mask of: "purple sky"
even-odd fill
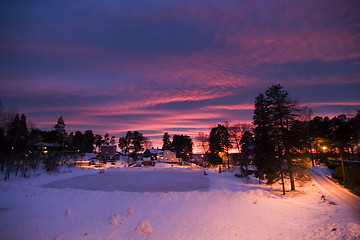
[[[86,1],[24,1],[2,0],[0,4],[0,99],[4,108],[14,108],[27,115],[29,120],[38,128],[50,130],[61,114],[64,118],[67,131],[92,129],[95,133],[122,136],[127,131],[139,130],[152,141],[155,147],[161,147],[161,138],[164,132],[175,134],[187,134],[194,138],[199,131],[208,132],[211,126],[225,122],[252,122],[254,99],[271,85],[281,83],[293,99],[312,108],[315,115],[332,117],[342,113],[356,113],[360,108],[360,1],[323,0],[279,1],[264,0],[234,1],[161,0],[143,1],[126,0]]]

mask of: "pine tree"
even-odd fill
[[[170,138],[170,134],[169,136],[168,132],[165,132],[163,136],[163,144],[162,149],[163,151],[167,150],[171,150],[171,146],[172,144]]]
[[[288,93],[282,89],[282,85],[273,85],[266,91],[266,95],[271,104],[270,107],[271,117],[273,128],[274,139],[277,149],[277,155],[281,162],[286,161],[287,168],[289,174],[291,185],[291,190],[295,190],[295,186],[293,166],[292,160],[290,157],[290,152],[291,144],[288,139],[291,126],[294,120],[294,115],[293,113],[295,104],[288,98]],[[283,173],[283,171],[280,172]]]
[[[241,157],[242,155],[241,164],[241,170],[243,170],[243,166],[245,166],[245,175],[247,178],[248,180],[248,171],[249,157],[253,154],[254,144],[254,140],[253,133],[252,133],[249,131],[245,131],[242,135],[241,140],[240,138],[241,150]]]
[[[83,135],[81,131],[76,131],[75,135],[73,137],[73,146],[77,152],[82,153],[83,153]]]
[[[192,138],[191,140],[190,136],[184,135],[174,135],[173,138],[172,145],[171,149],[174,149],[178,158],[182,158],[182,160],[187,161],[191,158],[192,158],[193,145]]]
[[[296,147],[299,143],[292,138],[291,139],[291,134],[298,130],[295,119],[297,110],[294,103],[290,99],[287,92],[283,90],[282,85],[272,85],[265,93],[265,97],[262,93],[258,96],[255,102],[254,120],[255,130],[257,159],[256,160],[257,164],[261,171],[263,169],[268,182],[275,182],[280,174],[283,186],[283,192],[285,195],[284,180],[284,175],[286,172],[289,174],[291,186],[291,190],[295,190],[295,175],[293,163],[293,152],[296,152]],[[267,157],[261,155],[265,153],[270,155]],[[285,164],[287,168],[283,168]]]
[[[209,159],[210,163],[215,164],[221,164],[222,162],[222,158],[218,155],[221,154],[225,154],[227,159],[228,166],[229,168],[229,158],[228,154],[229,148],[230,150],[232,146],[230,140],[230,135],[227,128],[220,124],[216,127],[212,128],[210,133],[209,140]]]
[[[90,153],[92,153],[94,150],[95,137],[92,131],[93,130],[86,130],[83,135],[83,152]],[[115,139],[114,142],[115,144]]]
[[[270,119],[270,114],[269,103],[263,94],[260,94],[255,101],[254,120],[255,130],[254,128],[255,138],[255,156],[254,163],[257,168],[256,174],[259,180],[266,179],[267,183],[271,184],[279,179],[280,175],[280,164],[278,160],[275,156],[275,148],[274,143],[272,140],[271,129],[272,127]]]
[[[57,123],[55,124],[54,129],[56,133],[56,143],[60,145],[58,146],[64,146],[65,142],[66,142],[67,134],[65,128],[65,123],[62,116],[61,115],[58,119]]]

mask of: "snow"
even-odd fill
[[[147,220],[143,220],[137,227],[135,233],[141,235],[147,235],[151,233],[152,233],[152,228],[150,224]]]
[[[156,177],[154,177],[154,171],[151,169],[129,168],[127,169],[122,169],[121,173],[114,169],[108,169],[104,175],[96,174],[92,174],[56,181],[43,185],[44,187],[57,188],[70,188],[100,191],[106,191],[110,192],[114,191],[135,192],[172,192],[170,191],[181,192],[207,190],[209,187],[209,180],[205,176],[201,175],[196,171],[172,170],[166,169],[160,169],[156,171]]]
[[[61,168],[59,174],[53,175],[42,173],[27,179],[11,175],[10,181],[0,182],[0,239],[173,239],[360,239],[360,221],[343,205],[331,199],[336,204],[331,204],[322,197],[324,194],[313,181],[297,187],[297,191],[281,196],[281,187],[278,183],[272,186],[258,185],[256,179],[252,179],[250,184],[244,183],[243,179],[235,178],[233,171],[219,174],[216,170],[206,169],[208,175],[204,175],[204,170],[185,168],[168,168],[172,165],[161,165],[161,167],[149,168],[107,168],[103,174],[99,174],[99,169]]]
[[[316,166],[311,169],[313,170],[321,175],[326,176],[328,178],[332,178],[333,171],[330,169],[324,166]]]

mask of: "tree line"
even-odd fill
[[[93,133],[92,129],[84,132],[79,131],[67,133],[65,121],[61,115],[56,123],[50,131],[33,128],[29,129],[25,114],[20,114],[13,110],[4,113],[0,107],[0,160],[1,170],[6,172],[5,179],[8,179],[11,171],[15,171],[17,176],[19,170],[25,178],[28,169],[38,169],[39,163],[43,162],[47,171],[51,171],[56,169],[56,167],[70,158],[75,158],[84,153],[91,153],[95,150],[100,151],[101,145],[117,145],[117,139],[107,133],[103,136]],[[128,131],[125,136],[118,139],[118,146],[124,154],[136,161],[144,150],[151,147],[151,141],[140,132],[136,131]],[[169,146],[165,146],[163,150],[171,150],[176,152],[178,157],[186,161],[192,157],[193,143],[190,137],[185,135],[174,135],[172,143],[169,139]]]
[[[230,150],[237,152],[235,159],[240,165],[244,176],[248,175],[247,167],[250,163],[256,166],[255,174],[259,179],[271,184],[279,180],[283,183],[283,192],[285,193],[285,179],[289,179],[291,190],[295,190],[295,179],[308,179],[306,168],[309,163],[323,162],[330,164],[327,159],[359,159],[360,125],[360,110],[355,116],[351,116],[343,114],[331,119],[327,117],[312,117],[312,111],[308,107],[300,108],[290,97],[281,85],[273,85],[257,96],[254,103],[255,107],[252,124],[233,124],[225,123],[212,127],[209,134],[202,132],[197,135],[196,140],[200,145],[208,162],[213,165],[225,164],[230,165]],[[25,177],[28,168],[37,168],[40,159],[44,158],[45,165],[51,170],[66,154],[92,152],[104,144],[116,145],[116,136],[93,134],[92,130],[66,133],[64,118],[60,117],[51,131],[44,131],[34,128],[28,129],[26,115],[16,113],[15,111],[3,112],[0,103],[0,157],[1,171],[8,171],[16,169],[16,173],[20,170]],[[119,137],[118,146],[127,156],[137,159],[140,153],[151,146],[151,141],[138,131],[128,131],[124,137]],[[163,145],[162,150],[170,150],[176,152],[177,157],[187,161],[192,158],[194,142],[189,135],[174,135],[172,141],[167,131],[163,137]],[[32,151],[36,143],[51,143],[60,150],[53,156],[36,156]],[[340,169],[334,169],[338,177],[344,182],[360,184],[358,174],[354,174],[355,170],[345,165],[345,170],[349,174],[341,174]]]
[[[110,137],[108,133],[103,136],[93,133],[91,129],[84,132],[79,131],[68,133],[66,131],[66,125],[62,116],[59,117],[53,128],[49,131],[36,128],[29,128],[25,114],[18,114],[15,110],[3,111],[2,106],[0,101],[0,170],[5,172],[5,180],[9,178],[11,172],[15,172],[16,176],[20,172],[25,178],[29,169],[38,169],[39,163],[43,163],[47,171],[52,171],[59,165],[71,158],[77,158],[80,154],[93,152],[96,148],[100,149],[101,144],[115,144],[115,136]]]
[[[271,185],[281,179],[284,195],[285,193],[285,179],[290,179],[290,189],[295,191],[295,179],[304,180],[309,179],[309,175],[306,169],[311,164],[322,162],[334,167],[328,159],[352,160],[360,158],[359,144],[360,140],[360,110],[354,117],[343,114],[333,118],[315,116],[317,117],[312,118],[312,110],[306,107],[300,108],[291,98],[281,85],[273,85],[264,92],[259,94],[256,98],[252,125],[246,124],[221,124],[212,128],[209,134],[199,133],[197,139],[203,148],[209,162],[214,165],[229,163],[229,150],[235,150],[239,153],[237,160],[243,170],[251,162],[256,168],[255,176]],[[345,183],[352,183],[359,192],[360,178],[356,172],[360,170],[355,166],[342,167],[349,174],[341,174],[338,166],[335,170],[335,174]],[[246,176],[247,172],[245,169],[244,174]],[[248,158],[253,155],[253,159]]]

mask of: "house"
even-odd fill
[[[192,162],[198,164],[196,165],[204,166],[208,164],[209,164],[207,160],[206,159],[206,155],[204,154],[194,154],[192,155],[193,159],[192,157]]]
[[[181,163],[182,161],[182,159],[176,157],[176,153],[169,150],[166,150],[164,151],[162,156],[158,157],[158,162],[173,163]]]
[[[35,154],[39,156],[42,155],[42,156],[46,156],[50,154],[58,151],[62,151],[66,148],[62,147],[61,147],[57,144],[53,143],[31,143],[29,147],[30,150],[29,153]]]
[[[115,158],[116,152],[116,145],[101,145],[100,150],[100,157],[103,159],[113,160]]]
[[[152,160],[157,160],[159,155],[159,158],[163,153],[163,151],[158,149],[148,149],[143,153],[143,157],[146,158],[150,158]]]

